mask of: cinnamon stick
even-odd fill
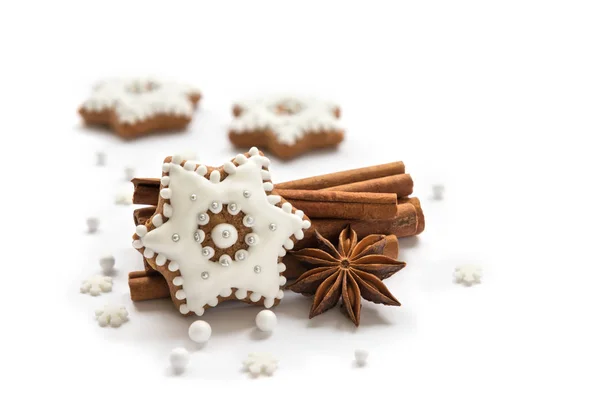
[[[311,218],[367,219],[385,219],[394,217],[396,213],[396,196],[392,193],[364,193],[356,192],[299,190],[291,189],[277,189],[276,193],[287,200],[295,207],[303,211]]]
[[[324,189],[330,187],[337,186],[394,175],[405,174],[405,167],[403,162],[398,161],[390,163],[367,167],[349,170],[333,173],[280,183],[275,186],[279,189],[291,189],[314,190]]]
[[[170,297],[170,292],[166,281],[163,276],[153,270],[145,270],[141,271],[134,271],[129,273],[129,279],[128,281],[130,289],[130,294],[132,301],[142,301]]]
[[[413,181],[410,174],[398,174],[400,175],[395,175],[378,178],[336,186],[321,189],[320,191],[360,192],[387,193],[395,193],[398,198],[409,196],[413,191]],[[308,211],[306,215],[310,215]]]
[[[400,199],[395,217],[390,219],[374,220],[355,220],[333,219],[311,219],[312,226],[305,234],[305,238],[297,243],[295,247],[297,249],[314,246],[317,242],[313,231],[319,231],[320,234],[330,240],[335,240],[340,231],[350,224],[360,238],[370,234],[392,234],[398,237],[404,237],[417,235],[423,231],[425,226],[424,217],[418,198]]]

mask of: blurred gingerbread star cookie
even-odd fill
[[[119,136],[130,139],[154,132],[183,130],[190,122],[196,106],[201,97],[201,93],[196,89],[190,86],[177,83],[144,78],[145,79],[112,79],[101,82],[95,86],[90,97],[79,107],[79,113],[86,124],[106,126],[115,131]]]
[[[333,103],[311,98],[303,98],[292,96],[272,96],[274,97],[235,102],[233,109],[234,118],[229,129],[229,137],[231,142],[238,147],[247,147],[255,145],[268,148],[270,152],[282,159],[290,159],[313,149],[337,146],[344,138],[344,131],[339,121],[341,111],[339,106]]]

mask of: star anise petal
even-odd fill
[[[331,267],[339,265],[340,261],[328,253],[320,249],[310,248],[306,248],[292,253],[293,255],[301,261],[317,266],[331,266]]]
[[[335,273],[337,269],[334,268],[324,267],[317,268],[311,269],[304,273],[292,284],[287,287],[294,292],[305,294],[314,294],[317,290],[320,285],[330,276]]]
[[[352,268],[374,275],[381,280],[388,278],[406,266],[406,263],[401,261],[396,260],[381,254],[371,254],[352,261]]]
[[[349,257],[351,253],[353,248],[357,245],[357,235],[355,231],[354,232],[349,225],[339,234],[338,249],[339,252],[342,257]]]
[[[383,283],[383,282],[373,275],[359,270],[350,269],[351,274],[352,273],[360,289],[361,296],[367,300],[379,304],[400,306],[399,302],[391,293]]]
[[[330,309],[336,305],[340,298],[342,290],[342,274],[340,273],[340,269],[336,269],[334,273],[326,279],[317,289],[311,310],[309,314],[309,318],[312,318]]]
[[[324,237],[317,231],[314,233],[316,233],[317,245],[319,249],[323,250],[328,253],[332,256],[337,259],[341,259],[342,258],[339,253],[335,246],[328,240]]]
[[[344,271],[342,287],[342,304],[343,310],[356,326],[358,326],[360,322],[361,300],[361,294],[360,289],[354,278],[350,272]]]
[[[360,241],[358,243],[354,248],[349,256],[350,259],[354,259],[365,255],[372,254],[381,254],[386,245],[386,241],[384,240],[386,236],[381,234],[373,234],[367,236]]]

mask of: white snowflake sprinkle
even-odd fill
[[[97,296],[103,292],[110,292],[112,289],[112,278],[110,277],[100,275],[96,275],[91,277],[83,282],[80,288],[80,293],[88,293],[93,296]]]
[[[252,375],[257,376],[261,374],[272,375],[278,366],[278,360],[274,358],[271,354],[267,353],[250,353],[244,362],[243,361],[244,366]]]
[[[454,276],[456,283],[462,283],[468,286],[472,285],[474,283],[480,283],[482,275],[482,268],[478,266],[468,265],[463,265],[455,268]]]
[[[97,321],[100,326],[104,327],[109,325],[113,327],[118,327],[128,320],[128,313],[124,306],[114,305],[105,305],[104,307],[95,311]]]

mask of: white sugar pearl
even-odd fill
[[[277,324],[277,318],[274,312],[267,310],[262,310],[256,315],[255,322],[258,329],[265,332],[272,332]]]
[[[211,335],[212,331],[211,327],[206,321],[199,320],[192,323],[189,328],[188,333],[191,340],[197,343],[204,343],[208,341]]]
[[[443,198],[445,186],[441,184],[435,184],[433,185],[432,186],[432,190],[433,194],[432,196],[434,200],[442,200]]]
[[[135,173],[135,169],[132,167],[126,167],[125,169],[124,167],[124,172],[125,180],[127,181],[131,181],[134,177]]]
[[[95,233],[98,229],[99,225],[99,221],[97,218],[91,217],[92,218],[88,218],[86,222],[87,224],[89,234],[90,233]]]
[[[96,152],[96,165],[98,166],[102,166],[106,165],[106,153],[99,151],[100,152]]]
[[[369,354],[368,351],[361,349],[356,349],[355,352],[355,360],[358,366],[362,366],[366,365],[367,359]]]
[[[182,372],[186,368],[189,363],[190,359],[190,355],[188,351],[184,348],[179,347],[172,350],[169,356],[169,361],[171,366],[175,372]]]
[[[112,255],[110,256],[102,257],[99,261],[102,270],[105,274],[109,274],[113,272],[114,272],[115,259]]]

